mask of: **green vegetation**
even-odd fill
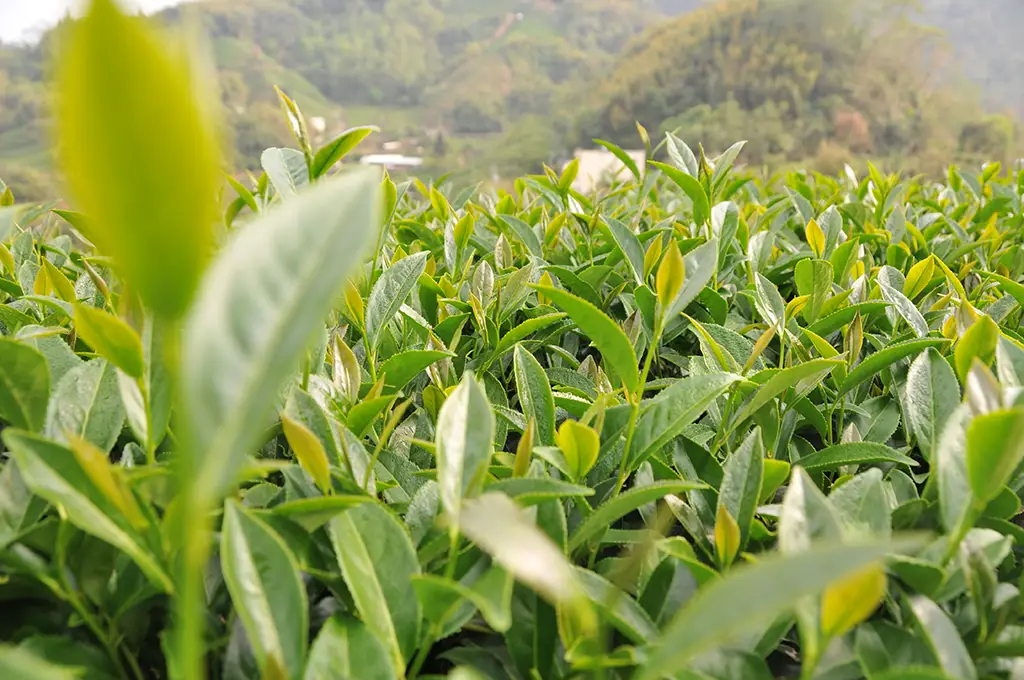
[[[110,0],[94,0],[89,16],[71,30],[57,75],[58,160],[78,212],[16,201],[17,186],[0,191],[0,417],[4,452],[0,466],[0,677],[17,679],[270,678],[302,679],[481,678],[1017,678],[1024,662],[1019,522],[1024,488],[1024,255],[1024,172],[948,170],[943,184],[881,174],[792,172],[766,181],[737,171],[743,143],[711,159],[670,133],[649,155],[666,157],[587,197],[572,189],[577,166],[518,178],[512,191],[465,191],[338,166],[372,131],[358,127],[321,146],[293,101],[282,94],[296,148],[273,148],[262,154],[264,173],[250,183],[233,181],[217,207],[218,144],[209,106],[192,98],[204,73],[143,22],[120,15]],[[159,111],[163,125],[157,136],[147,122]]]
[[[669,130],[717,154],[735,139],[751,139],[744,161],[774,169],[801,166],[836,174],[847,161],[863,173],[868,159],[880,167],[939,175],[945,163],[1012,159],[1019,148],[1013,112],[1022,112],[1016,42],[1024,18],[1012,0],[967,3],[944,0],[712,0],[262,0],[258,2],[210,1],[163,11],[157,18],[172,27],[202,25],[217,67],[224,120],[231,133],[224,167],[258,171],[263,148],[286,145],[289,135],[273,92],[276,85],[301,104],[309,119],[323,119],[324,129],[310,128],[315,142],[325,143],[348,127],[375,123],[383,132],[360,150],[373,153],[389,142],[401,153],[425,157],[424,173],[434,178],[448,172],[462,186],[497,175],[506,189],[514,177],[566,161],[577,147],[591,148],[595,137],[633,143],[634,121],[640,120],[652,134]],[[66,26],[59,26],[34,47],[0,46],[0,175],[17,178],[23,197],[41,200],[57,193],[47,140],[49,106],[44,81],[49,54],[58,49]]]

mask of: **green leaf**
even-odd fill
[[[760,273],[755,273],[755,306],[762,319],[769,325],[774,327],[778,333],[783,330],[786,317],[786,304],[774,284]]]
[[[143,374],[137,381],[123,372],[118,372],[118,382],[128,423],[138,440],[150,451],[154,451],[164,438],[169,424],[172,398],[170,376],[166,366],[164,327],[152,318],[147,318],[144,324],[140,343],[143,354]]]
[[[738,375],[727,373],[712,373],[704,375],[694,375],[678,380],[652,400],[639,418],[630,454],[634,466],[665,446],[682,432],[689,425],[698,419],[716,399],[742,378]]]
[[[838,515],[828,500],[816,486],[805,470],[797,467],[792,470],[791,478],[783,500],[778,529],[778,549],[782,554],[791,555],[806,553],[817,544],[839,542],[842,538],[842,526]],[[821,605],[816,597],[803,597],[793,603],[796,616],[801,644],[805,654],[815,655],[821,652]]]
[[[906,417],[922,451],[926,457],[931,458],[939,443],[939,436],[943,427],[960,403],[960,387],[955,374],[947,361],[933,348],[929,348],[914,360],[908,372],[905,391]]]
[[[266,173],[277,195],[283,200],[289,200],[295,197],[299,192],[309,182],[309,171],[307,167],[305,155],[301,152],[290,148],[271,148],[264,151],[261,157],[261,165]]]
[[[75,680],[81,677],[80,669],[52,663],[48,660],[24,649],[7,645],[0,645],[0,675],[7,680]]]
[[[0,338],[0,418],[15,427],[31,431],[38,431],[43,428],[50,394],[50,370],[45,357],[38,351],[30,346],[8,338]]]
[[[77,303],[74,308],[74,321],[75,329],[79,336],[101,356],[133,378],[142,378],[145,368],[142,344],[138,334],[122,320],[105,311]]]
[[[511,625],[511,601],[514,583],[510,574],[500,567],[492,566],[479,576],[469,585],[446,578],[428,574],[420,575],[414,579],[414,585],[426,612],[429,602],[439,604],[444,603],[445,612],[436,620],[443,623],[443,615],[452,609],[451,605],[463,599],[474,609],[478,609],[492,629],[500,633],[507,631]]]
[[[595,491],[589,487],[577,485],[545,477],[518,477],[498,480],[487,485],[486,492],[499,492],[515,499],[518,504],[524,507],[538,504],[547,500],[577,497],[588,497],[594,495]]]
[[[568,312],[573,321],[601,353],[607,365],[612,367],[626,389],[634,393],[640,388],[637,358],[632,344],[619,326],[600,310],[584,300],[564,291],[548,286],[533,285],[536,290],[546,296]]]
[[[274,514],[284,517],[301,526],[308,532],[313,532],[330,521],[335,516],[355,506],[374,501],[370,496],[348,495],[334,494],[330,496],[321,496],[309,498],[300,498],[275,505],[272,510]]]
[[[40,498],[33,496],[15,462],[9,461],[0,470],[0,549],[6,548],[10,543],[18,539],[23,533],[32,529],[45,511],[47,505]]]
[[[366,334],[372,349],[377,349],[383,338],[383,331],[395,316],[401,306],[413,291],[419,278],[424,272],[428,253],[423,252],[409,256],[398,261],[385,271],[374,285],[369,297],[366,313]]]
[[[718,262],[718,241],[714,238],[690,251],[684,256],[685,274],[685,279],[681,288],[667,312],[667,318],[675,316],[684,310],[693,300],[697,298],[714,276],[717,270]]]
[[[197,79],[184,64],[183,50],[169,48],[149,24],[121,14],[111,0],[95,0],[84,19],[69,27],[57,71],[56,127],[60,133],[59,160],[76,203],[88,216],[83,233],[103,252],[112,256],[126,279],[155,311],[166,316],[180,316],[189,305],[214,244],[213,226],[217,220],[216,190],[219,182],[219,150],[213,123],[207,119],[208,102],[196,102]],[[159,130],[153,129],[153,121],[160,121]]]
[[[351,408],[348,414],[346,422],[348,428],[358,437],[363,436],[377,417],[395,401],[396,397],[391,395],[369,399],[364,399]]]
[[[1014,408],[976,416],[968,426],[966,434],[966,472],[975,498],[982,503],[987,503],[995,498],[1010,480],[1024,458],[1024,408]]]
[[[595,139],[594,142],[608,150],[619,159],[637,180],[641,180],[641,174],[639,168],[634,160],[622,149],[613,143],[598,139]]]
[[[62,446],[32,434],[7,428],[3,434],[3,440],[9,449],[26,483],[32,491],[52,504],[63,508],[69,521],[83,531],[116,547],[136,563],[152,584],[162,592],[173,592],[172,583],[163,565],[135,532],[124,515],[116,509],[96,486],[70,450]]]
[[[808,330],[820,336],[825,337],[838,330],[851,322],[858,313],[862,317],[866,317],[871,314],[880,311],[889,307],[888,302],[872,301],[849,306],[827,316],[808,326]]]
[[[915,305],[899,290],[880,278],[878,281],[883,299],[891,303],[899,314],[903,317],[919,338],[925,338],[929,332],[929,327],[924,317]]]
[[[966,461],[967,431],[970,420],[970,410],[968,405],[961,405],[952,413],[942,429],[933,457],[933,462],[940,509],[940,516],[947,531],[952,532],[958,529],[972,502],[972,488],[968,478]]]
[[[727,457],[723,466],[723,479],[719,489],[719,505],[724,507],[739,526],[740,532],[739,550],[743,550],[749,537],[750,527],[761,496],[762,483],[764,475],[764,450],[761,440],[761,430],[755,427],[738,449]]]
[[[777,397],[785,394],[790,388],[794,390],[796,399],[804,396],[835,369],[844,363],[842,359],[815,359],[781,370],[769,369],[771,377],[758,388],[737,414],[734,422],[738,424],[743,422]]]
[[[279,389],[307,349],[312,331],[320,325],[342,283],[358,260],[370,235],[365,225],[376,223],[378,181],[376,171],[362,171],[325,180],[302,196],[265,212],[236,235],[204,279],[199,298],[186,321],[182,357],[181,410],[190,425],[192,466],[199,499],[209,502],[222,492],[272,416]]]
[[[994,357],[1000,333],[998,325],[989,317],[983,315],[964,332],[954,349],[954,361],[957,373],[962,383],[966,384],[966,379],[972,363],[976,358],[984,364],[989,365]]]
[[[311,647],[303,680],[393,680],[397,675],[392,660],[383,644],[367,628],[361,621],[336,613],[324,623]]]
[[[904,465],[911,467],[917,466],[917,462],[884,445],[870,442],[857,442],[840,444],[828,447],[799,459],[796,464],[808,471],[833,470],[845,465],[855,465],[889,463]]]
[[[891,534],[891,513],[884,483],[882,470],[878,468],[871,468],[866,471],[858,474],[831,492],[828,499],[846,525],[858,531],[868,531],[871,535],[887,537]]]
[[[894,363],[932,347],[938,348],[947,345],[949,341],[943,338],[922,338],[889,346],[868,356],[848,374],[847,378],[841,384],[839,394],[842,395],[847,393],[863,382],[871,379],[881,371]]]
[[[603,220],[616,245],[621,252],[630,271],[638,285],[644,285],[644,252],[643,248],[634,232],[621,222],[610,217],[604,216]]]
[[[636,487],[614,497],[598,506],[573,532],[569,541],[569,551],[573,552],[601,531],[607,529],[617,520],[645,505],[656,501],[669,495],[706,488],[705,483],[682,480],[658,481],[646,486]]]
[[[220,556],[222,573],[235,610],[244,627],[262,673],[266,675],[275,670],[286,672],[288,677],[298,678],[304,666],[309,622],[307,598],[296,560],[283,541],[275,532],[236,502],[230,501],[225,505]]]
[[[658,637],[660,631],[643,608],[627,593],[598,574],[583,568],[575,567],[574,571],[576,578],[594,607],[602,612],[603,616],[620,632],[633,643],[643,645]]]
[[[551,446],[555,444],[555,405],[550,384],[547,375],[538,360],[520,344],[516,346],[514,353],[514,370],[516,385],[522,411],[527,420],[533,418],[535,421],[540,444],[544,446]]]
[[[341,160],[368,136],[372,133],[381,131],[375,126],[359,126],[347,130],[316,152],[310,172],[313,178],[318,178],[326,174],[335,164]]]
[[[385,377],[385,388],[390,392],[396,392],[402,389],[415,377],[430,366],[444,358],[454,356],[449,352],[434,350],[410,350],[393,355],[378,368],[378,375]]]
[[[499,215],[500,219],[509,227],[516,236],[526,247],[530,255],[539,258],[543,256],[542,249],[542,244],[540,238],[530,225],[517,218],[510,215]]]
[[[47,413],[45,431],[47,436],[59,442],[67,442],[68,434],[81,436],[105,452],[110,451],[121,432],[125,417],[115,366],[102,359],[96,359],[78,366],[67,373],[56,386],[50,408]]]
[[[492,357],[498,358],[511,349],[518,343],[548,327],[552,324],[567,317],[565,313],[554,313],[528,319],[509,330],[499,341]]]
[[[411,579],[421,572],[411,540],[403,525],[388,510],[374,502],[353,508],[332,519],[329,526],[331,540],[346,584],[361,618],[369,631],[382,642],[400,678],[404,676],[404,669],[419,640],[421,610]]]
[[[970,655],[959,633],[951,620],[934,602],[923,596],[910,597],[910,606],[927,643],[945,674],[949,677],[965,680],[976,680],[978,674]]]
[[[572,567],[562,552],[548,536],[540,530],[516,504],[504,494],[491,492],[467,502],[460,527],[461,532],[517,579],[535,590],[552,604],[559,603],[573,604],[579,602],[582,594]]]
[[[666,135],[666,149],[669,157],[675,167],[689,174],[694,177],[697,177],[699,173],[698,161],[690,147],[682,140],[669,131]]]
[[[697,655],[727,641],[742,632],[769,622],[792,607],[801,598],[815,595],[834,583],[885,557],[888,553],[909,548],[917,544],[912,541],[897,543],[879,541],[869,543],[846,545],[824,545],[796,555],[773,555],[762,559],[752,565],[735,567],[727,577],[706,584],[669,623],[648,660],[637,676],[637,680],[657,680],[682,670]]]
[[[670,165],[655,161],[648,161],[649,165],[657,168],[684,191],[693,204],[693,219],[699,225],[704,224],[710,215],[710,208],[708,196],[700,182],[693,176]]]
[[[830,296],[833,279],[833,267],[827,260],[805,259],[797,262],[794,271],[794,279],[799,295],[808,297],[808,301],[802,312],[809,323],[816,321],[826,300]]]
[[[464,499],[474,496],[481,490],[492,454],[495,424],[494,416],[484,389],[471,373],[467,372],[462,381],[442,405],[437,421],[436,436],[437,481],[439,485],[442,506],[449,515],[457,528]]]

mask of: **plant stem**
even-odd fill
[[[652,336],[651,344],[648,349],[640,377],[638,391],[632,397],[631,411],[628,424],[624,449],[615,486],[610,497],[616,497],[621,491],[629,474],[629,466],[631,449],[639,414],[639,410],[653,358],[663,330],[663,324],[659,321]]]

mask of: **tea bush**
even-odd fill
[[[233,180],[218,208],[216,132],[191,94],[202,81],[148,29],[99,0],[77,31],[58,74],[60,155],[77,211],[17,204],[9,188],[1,200],[0,404],[5,458],[0,473],[0,670],[3,678],[464,678],[1019,678],[1024,671],[1019,521],[1024,473],[1022,175],[951,170],[944,186],[872,172],[865,178],[796,173],[762,182],[733,171],[742,143],[711,159],[669,134],[650,154],[667,159],[640,169],[622,153],[630,175],[591,197],[572,190],[576,167],[519,179],[513,192],[463,191],[335,167],[371,130],[353,129],[322,149],[311,148],[298,105],[281,94],[299,148],[267,150],[260,178]]]

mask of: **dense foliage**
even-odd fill
[[[875,160],[878,166],[939,174],[944,163],[1005,159],[1016,150],[1014,121],[1002,115],[985,116],[976,105],[981,94],[990,105],[1019,111],[1015,41],[1022,19],[1012,0],[957,4],[946,0],[714,0],[265,0],[253,3],[211,1],[165,10],[157,19],[175,28],[193,19],[204,28],[218,69],[223,117],[231,133],[229,167],[258,170],[261,150],[288,141],[272,88],[278,86],[302,103],[307,115],[324,119],[327,130],[310,132],[322,144],[352,125],[375,124],[384,131],[379,142],[398,142],[401,152],[425,157],[431,177],[452,171],[463,184],[496,175],[509,185],[514,177],[569,158],[576,146],[591,147],[594,136],[632,144],[633,122],[639,119],[650,130],[670,130],[717,153],[737,138],[752,140],[745,161],[778,167],[791,162],[835,173],[852,157]],[[39,45],[0,47],[0,174],[17,180],[23,195],[37,200],[53,194],[52,169],[46,142],[48,102],[44,81],[48,55],[59,48],[66,24],[44,35]],[[960,80],[962,72],[982,87],[973,89]],[[945,38],[924,26],[940,26]]]
[[[310,142],[299,106],[283,96],[298,149],[269,149],[252,184],[232,182],[218,208],[216,139],[207,108],[191,100],[198,76],[141,23],[99,0],[73,36],[57,75],[60,158],[77,211],[17,203],[12,188],[0,192],[0,379],[0,602],[0,678],[284,678],[318,680],[419,677],[486,678],[1018,678],[1024,665],[1019,521],[1024,483],[1024,282],[1024,174],[950,169],[943,185],[884,175],[793,173],[762,182],[733,171],[743,144],[709,159],[669,133],[661,144],[670,162],[628,167],[628,177],[587,197],[571,189],[576,167],[521,178],[511,192],[461,191],[336,167],[367,134],[358,128],[319,148]],[[163,115],[162,135],[149,133],[152,111]]]

